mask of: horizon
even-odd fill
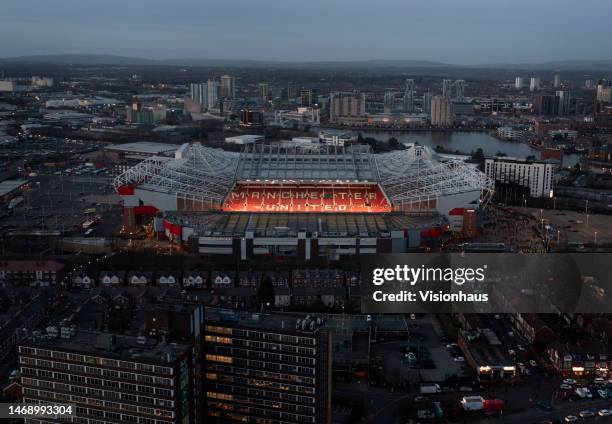
[[[599,61],[612,56],[607,40],[612,39],[612,29],[607,18],[612,15],[612,3],[602,0],[594,0],[587,5],[577,0],[542,0],[535,3],[528,0],[504,0],[494,3],[483,0],[433,0],[423,3],[417,1],[383,0],[374,8],[365,0],[314,1],[307,4],[289,4],[276,0],[265,0],[255,3],[245,0],[212,1],[202,4],[196,0],[182,0],[171,5],[159,0],[126,2],[108,0],[103,6],[69,0],[59,0],[51,3],[38,0],[9,0],[4,6],[0,22],[0,45],[0,58],[10,58],[20,56],[89,54],[172,60],[188,58],[280,62],[336,62],[406,60],[427,61],[460,66],[478,66],[490,64],[525,64],[562,61]]]

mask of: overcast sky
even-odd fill
[[[571,59],[612,59],[612,0],[0,0],[0,57],[37,54],[74,53],[114,54],[164,59],[189,57],[226,59],[309,60],[413,59],[462,64],[537,62]]]

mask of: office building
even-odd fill
[[[126,106],[126,121],[129,123],[144,125],[154,125],[161,121],[166,120],[167,112],[166,106],[162,104],[144,105],[138,102],[134,102],[131,106]]]
[[[228,75],[224,75],[220,77],[220,97],[224,99],[231,99],[235,98],[235,77]]]
[[[73,422],[88,424],[107,422],[164,424],[169,423],[195,423],[193,387],[194,383],[194,365],[192,347],[188,345],[153,341],[143,336],[136,337],[86,331],[78,331],[73,327],[48,327],[45,337],[36,337],[20,343],[18,351],[24,403],[56,403],[71,404],[75,407],[77,416]],[[44,420],[28,419],[28,423],[44,423]]]
[[[330,94],[329,108],[330,114],[330,122],[337,122],[339,118],[346,117],[360,117],[365,115],[365,95],[358,92],[335,92]]]
[[[247,128],[259,128],[263,126],[263,113],[258,110],[244,109],[240,110],[240,127]]]
[[[409,113],[414,112],[414,92],[415,88],[414,79],[406,79],[406,83],[403,101],[403,108],[404,112]]]
[[[515,89],[520,90],[524,87],[524,78],[522,77],[516,77],[515,80]]]
[[[194,103],[200,106],[200,111],[206,110],[208,106],[208,83],[190,83],[190,94],[189,96]]]
[[[221,424],[242,422],[265,423],[292,423],[331,424],[331,335],[320,319],[312,318],[297,319],[287,315],[277,316],[221,311],[215,312],[211,308],[206,310],[205,337],[205,385],[207,422]]]
[[[561,79],[559,73],[555,73],[554,75],[553,82],[553,87],[555,88],[559,88],[561,85]]]
[[[597,86],[597,91],[596,98],[598,102],[608,103],[612,102],[612,87],[607,80],[600,80]]]
[[[454,84],[455,89],[455,93],[454,97],[458,102],[462,102],[465,98],[465,80],[456,80]]]
[[[319,134],[319,142],[323,144],[335,146],[344,146],[348,144],[353,143],[357,141],[357,136],[350,133],[329,133],[321,131]]]
[[[209,79],[207,83],[207,95],[208,93],[207,109],[213,109],[217,107],[219,99],[219,89],[220,87],[219,82],[211,79]]]
[[[553,184],[554,164],[546,161],[533,161],[508,157],[497,157],[485,159],[485,174],[490,178],[494,180],[497,187],[504,186],[515,186],[524,188],[527,195],[536,198],[548,198],[553,196]]]
[[[317,103],[316,94],[314,90],[312,89],[302,89],[300,92],[301,102],[301,106],[311,107]]]
[[[287,86],[287,99],[293,101],[298,95],[298,89],[297,85],[293,83],[289,83]]]
[[[557,115],[559,110],[559,99],[556,95],[548,94],[539,94],[534,97],[533,108],[535,114],[544,116]]]
[[[558,108],[558,115],[566,115],[571,113],[571,92],[567,90],[557,90],[556,93]]]
[[[431,101],[431,125],[440,127],[443,126],[450,126],[452,123],[452,105],[449,99],[442,96],[434,96]]]
[[[530,82],[530,91],[536,91],[540,89],[540,83],[541,79],[538,77],[531,77]]]
[[[510,126],[504,126],[497,128],[497,135],[501,138],[507,140],[516,141],[524,140],[529,131],[529,127],[525,125],[512,125]]]

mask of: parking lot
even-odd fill
[[[549,237],[555,242],[558,235],[561,245],[570,244],[586,245],[597,244],[598,246],[612,244],[612,215],[594,214],[587,214],[583,212],[569,211],[543,210],[542,215],[546,226],[547,222],[552,228],[549,232]],[[540,209],[534,209],[529,212],[539,217]]]
[[[82,235],[84,231],[82,224],[89,219],[97,217],[97,224],[92,235],[105,236],[111,236],[119,230],[121,216],[119,203],[120,197],[114,193],[109,176],[91,174],[86,176],[65,176],[43,175],[32,178],[32,189],[23,194],[24,201],[17,206],[11,214],[0,220],[0,225],[5,232],[9,233],[17,231],[22,232],[35,230],[42,231],[58,231],[65,235]]]

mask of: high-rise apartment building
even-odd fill
[[[235,98],[235,77],[228,75],[224,75],[220,77],[220,97],[223,99],[231,99]]]
[[[538,77],[531,77],[530,82],[530,91],[536,91],[540,89],[540,83],[541,79]]]
[[[208,83],[190,83],[190,94],[189,96],[193,102],[199,105],[201,111],[207,109],[208,105]]]
[[[553,84],[554,88],[559,88],[561,85],[561,81],[560,74],[555,72],[553,80]]]
[[[516,77],[515,80],[515,89],[520,90],[524,87],[524,78],[522,77]]]
[[[219,90],[220,86],[218,81],[209,79],[207,83],[207,92],[208,98],[207,105],[207,109],[212,109],[217,107],[219,99]]]
[[[404,96],[403,101],[403,108],[404,112],[411,113],[414,111],[414,98],[415,88],[414,79],[406,79],[405,86]]]
[[[271,92],[270,87],[268,83],[259,83],[259,97],[261,98],[264,103],[270,100],[271,100]]]
[[[442,97],[449,99],[452,97],[452,80],[448,79],[444,79],[443,81],[442,88]]]
[[[390,113],[394,111],[395,102],[396,94],[394,91],[387,90],[384,95],[383,105],[383,109],[384,113]]]
[[[25,341],[20,344],[18,351],[24,402],[33,404],[44,403],[73,404],[77,413],[72,422],[83,424],[94,424],[106,422],[160,424],[173,423],[195,423],[193,388],[194,382],[192,347],[188,345],[152,341],[144,337],[123,336],[96,332],[77,331],[72,328],[49,327],[47,337]],[[44,419],[27,419],[28,423],[37,424],[46,423]]]
[[[455,99],[460,102],[464,100],[465,98],[465,80],[456,80],[454,84],[455,91],[454,95],[454,99]]]
[[[234,312],[230,314],[222,311],[215,313],[207,308],[205,328],[205,386],[207,423],[224,424],[244,422],[303,424],[331,424],[331,335],[319,318],[297,319],[286,316],[273,316]]]
[[[329,106],[330,120],[332,122],[336,122],[339,117],[345,117],[349,116],[353,117],[357,117],[365,115],[365,95],[358,92],[335,92],[330,94]]]
[[[571,92],[568,90],[557,90],[556,94],[558,106],[558,115],[566,115],[571,113]]]
[[[448,126],[452,124],[452,104],[450,100],[442,96],[434,96],[431,101],[431,122],[432,126]]]
[[[433,95],[429,90],[423,94],[423,112],[428,114],[431,113],[431,103],[433,96]]]

